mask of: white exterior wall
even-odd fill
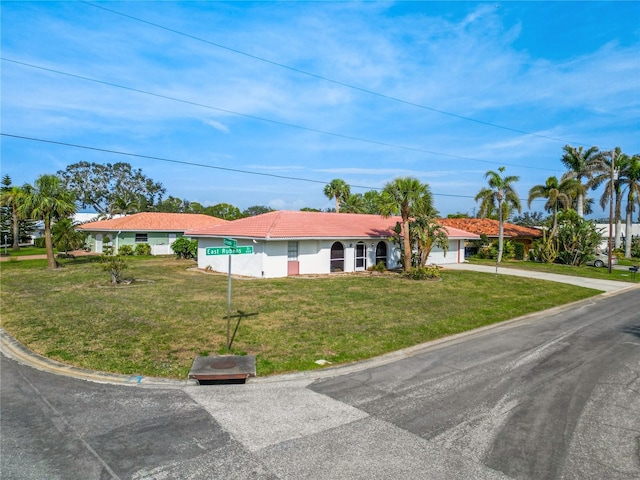
[[[233,255],[231,262],[232,274],[260,278],[273,278],[286,277],[288,273],[288,240],[276,240],[272,241],[256,240],[256,242],[238,240],[238,246],[253,246],[254,253],[246,255]],[[298,240],[298,249],[299,275],[330,274],[331,247],[336,240]],[[206,249],[212,247],[224,247],[222,239],[198,237],[198,268],[203,269],[209,267],[214,271],[224,273],[228,272],[229,255],[216,256],[206,255]],[[345,249],[344,272],[355,272],[355,251],[358,240],[340,240]],[[375,247],[380,240],[369,240],[365,242],[366,252],[366,268],[375,265]],[[387,242],[387,263],[389,268],[395,268],[398,264],[400,254],[393,244]]]
[[[427,265],[433,264],[438,265],[455,264],[464,261],[464,240],[449,240],[449,247],[446,256],[441,248],[435,247],[431,251],[427,261]]]

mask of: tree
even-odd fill
[[[162,200],[165,190],[162,184],[155,182],[143,174],[141,169],[133,169],[130,164],[122,162],[106,165],[84,162],[69,165],[65,170],[58,171],[57,175],[61,178],[65,187],[75,193],[82,208],[92,208],[102,216],[112,217],[116,211],[126,210],[126,214],[145,211],[155,204],[156,198]]]
[[[165,199],[159,201],[156,205],[154,210],[157,212],[170,213],[181,213],[189,211],[189,201],[170,196]]]
[[[499,167],[499,172],[491,171],[485,172],[485,177],[488,181],[489,188],[482,188],[475,198],[475,201],[481,201],[479,214],[482,218],[484,212],[488,212],[493,210],[497,210],[499,223],[499,242],[497,263],[501,263],[504,246],[504,231],[505,205],[508,209],[515,208],[519,213],[521,210],[520,200],[512,184],[519,180],[519,176],[500,176],[505,172],[505,167]]]
[[[350,194],[345,198],[340,201],[340,207],[343,212],[350,213],[365,213],[365,204],[363,195],[359,193],[354,194]]]
[[[350,194],[350,188],[348,184],[343,180],[339,179],[333,179],[329,184],[325,186],[324,191],[324,195],[331,200],[331,199],[335,199],[335,209],[336,213],[339,213],[340,201],[346,199]]]
[[[16,186],[6,187],[5,189],[4,186],[0,195],[0,205],[10,208],[11,224],[12,249],[16,251],[20,249],[19,241],[20,237],[20,221],[24,216],[19,213],[18,207],[23,202],[25,191],[23,188]],[[5,184],[5,180],[8,180],[10,186],[11,181],[9,177],[5,176],[3,179],[3,184]]]
[[[54,221],[71,216],[76,212],[76,197],[73,192],[65,188],[61,180],[56,175],[41,175],[36,180],[33,186],[29,185],[25,185],[25,195],[22,203],[18,209],[20,214],[35,219],[44,221],[44,232],[45,244],[47,255],[48,267],[52,269],[57,267],[53,250],[51,228]]]
[[[364,209],[363,213],[372,214],[380,214],[380,206],[381,194],[376,190],[371,190],[364,193],[363,195]]]
[[[219,218],[227,220],[233,220],[237,219],[242,218],[242,214],[240,210],[236,207],[230,204],[226,203],[220,203],[212,206],[206,207],[203,213],[209,215]]]
[[[65,255],[70,251],[79,249],[84,245],[86,237],[85,233],[76,230],[77,223],[68,218],[62,218],[55,222],[51,227],[52,237],[52,242],[55,248],[59,251],[64,251]]]
[[[441,248],[446,256],[449,245],[447,231],[445,227],[438,222],[435,216],[429,215],[421,215],[416,218],[414,222],[411,223],[410,227],[414,234],[418,249],[418,266],[425,267],[429,256],[434,246]]]
[[[582,146],[577,148],[567,145],[563,147],[564,153],[561,160],[564,166],[570,170],[562,176],[561,180],[572,179],[577,180],[576,199],[577,203],[576,208],[578,214],[582,219],[584,216],[584,198],[588,187],[582,182],[591,178],[595,160],[601,155],[597,146],[593,146],[585,151]]]
[[[545,219],[542,212],[525,212],[524,214],[511,218],[511,222],[517,225],[529,227],[534,227],[542,225]]]
[[[597,228],[595,222],[586,220],[578,216],[576,212],[571,210],[559,214],[558,219],[559,226],[557,237],[557,261],[564,264],[577,266],[581,265],[594,256],[596,249],[602,240],[602,235]]]
[[[529,190],[528,205],[530,208],[532,201],[538,198],[543,198],[547,200],[544,207],[546,211],[552,213],[552,231],[551,235],[554,236],[557,229],[557,216],[559,207],[566,209],[571,207],[571,197],[577,186],[575,180],[567,179],[560,183],[556,176],[549,176],[544,185],[535,185]]]
[[[619,247],[620,243],[621,221],[621,199],[620,184],[615,175],[624,156],[618,146],[615,149],[607,152],[603,152],[592,161],[591,166],[591,177],[587,185],[593,189],[598,188],[601,184],[605,183],[605,188],[600,200],[600,206],[604,211],[608,203],[610,206],[610,213],[607,222],[611,225],[615,223],[615,246]],[[609,232],[609,242],[613,241]],[[613,244],[609,246],[613,249]]]
[[[627,199],[626,210],[626,225],[625,254],[625,258],[631,258],[632,237],[631,233],[632,223],[632,219],[636,204],[640,207],[640,155],[637,154],[631,157],[626,156],[621,163],[619,174],[619,183],[623,192],[626,192]]]
[[[266,206],[254,205],[256,206],[251,206],[242,212],[243,217],[251,217],[274,211],[272,208]]]
[[[421,183],[418,179],[411,177],[399,177],[386,184],[381,195],[380,209],[383,216],[388,217],[399,213],[402,219],[403,249],[404,256],[403,267],[404,272],[408,272],[411,267],[412,250],[410,238],[410,219],[421,214],[427,215],[434,212],[432,197],[428,184]]]

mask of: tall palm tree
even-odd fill
[[[44,231],[45,243],[47,255],[48,267],[53,269],[57,267],[54,255],[52,242],[51,227],[53,221],[73,215],[76,211],[76,196],[64,187],[60,179],[54,175],[41,175],[36,180],[33,186],[29,185],[25,186],[25,196],[22,203],[18,209],[22,215],[28,216],[33,219],[44,221]]]
[[[333,179],[329,184],[325,186],[324,191],[325,196],[330,199],[335,199],[335,205],[336,213],[339,213],[340,200],[345,200],[350,194],[350,188],[348,184],[343,180],[339,179]]]
[[[18,207],[22,202],[24,197],[25,191],[22,187],[14,186],[3,190],[0,196],[0,205],[12,208],[11,209],[12,223],[12,249],[16,251],[20,249],[19,243],[20,231],[19,232],[20,220],[24,218],[19,212]]]
[[[552,214],[553,223],[552,230],[552,237],[557,229],[557,220],[558,208],[561,207],[564,209],[570,208],[572,201],[572,194],[575,190],[577,181],[568,179],[560,183],[556,176],[550,176],[546,181],[544,185],[535,185],[530,189],[528,199],[528,206],[530,209],[532,201],[538,198],[542,198],[547,199],[544,209]]]
[[[640,207],[640,155],[635,155],[631,157],[626,156],[620,165],[619,176],[619,182],[623,192],[627,193],[626,218],[626,230],[625,253],[625,258],[631,258],[631,249],[632,237],[631,233],[632,225],[632,219],[636,204]]]
[[[420,214],[433,214],[434,212],[432,197],[428,184],[424,184],[414,177],[399,177],[386,184],[381,195],[380,209],[382,214],[387,217],[398,214],[402,217],[403,243],[404,258],[403,269],[406,273],[410,270],[411,266],[412,251],[410,237],[410,219]]]
[[[481,201],[479,212],[479,216],[483,217],[483,213],[497,209],[498,213],[499,227],[499,243],[497,263],[501,262],[503,252],[504,240],[504,214],[505,204],[509,209],[514,208],[519,212],[521,211],[521,205],[517,194],[512,184],[519,180],[519,176],[502,176],[505,170],[504,166],[498,168],[499,172],[491,171],[485,172],[485,177],[488,181],[489,188],[482,188],[475,198],[475,201]]]
[[[584,218],[584,197],[587,190],[587,186],[583,184],[583,180],[587,180],[591,178],[593,169],[601,154],[597,146],[593,146],[585,151],[582,146],[577,148],[567,145],[563,147],[564,153],[561,160],[564,166],[570,170],[562,176],[561,181],[568,179],[575,179],[578,181],[576,213],[582,218]]]
[[[615,223],[615,246],[617,249],[620,245],[621,219],[621,203],[622,199],[620,183],[615,174],[619,171],[620,164],[625,161],[626,156],[622,153],[620,148],[616,147],[615,149],[607,152],[603,152],[592,164],[592,176],[587,185],[593,190],[597,189],[603,183],[605,187],[599,203],[604,212],[607,203],[611,203],[610,216],[610,222]]]

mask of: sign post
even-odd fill
[[[232,260],[231,262],[232,255],[243,254],[253,254],[253,246],[244,246],[238,247],[235,239],[224,238],[223,242],[226,247],[214,247],[206,248],[205,251],[206,255],[216,256],[223,255],[228,255],[228,279],[227,312],[227,349],[230,350],[230,328],[231,294],[231,270]]]

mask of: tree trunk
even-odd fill
[[[503,252],[503,238],[504,234],[503,209],[502,201],[499,199],[499,245],[498,252],[497,263],[501,263]]]
[[[53,250],[51,231],[51,220],[46,218],[45,218],[44,222],[45,226],[44,232],[45,242],[47,257],[48,268],[53,269],[57,268],[57,266]]]
[[[625,258],[631,259],[631,249],[633,237],[632,234],[632,212],[627,209],[626,218],[626,224],[625,247]]]
[[[582,193],[578,193],[577,198],[577,210],[576,208],[577,213],[580,218],[584,218],[584,197]]]
[[[410,238],[409,233],[409,220],[408,218],[405,220],[403,220],[404,247],[404,253],[405,259],[403,267],[404,272],[409,272],[411,265],[412,255]]]
[[[12,224],[13,236],[12,249],[17,252],[20,248],[19,243],[19,220],[17,211],[17,207],[14,203],[12,210]]]

